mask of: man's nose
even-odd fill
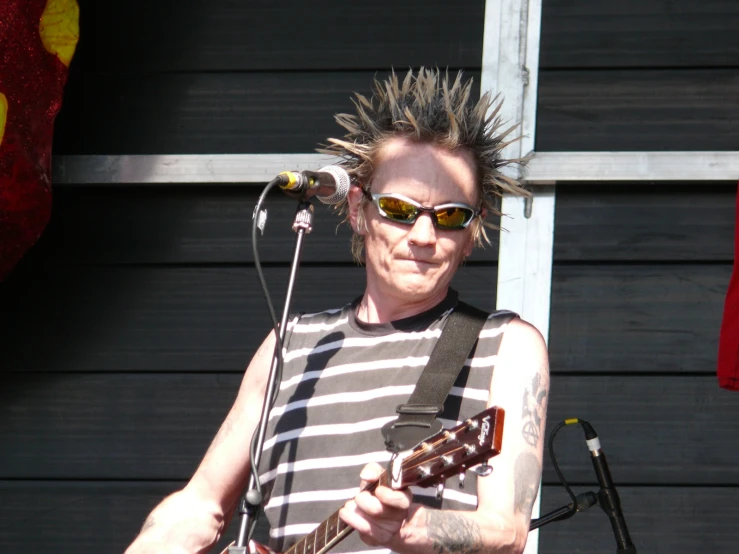
[[[409,232],[409,241],[417,245],[422,246],[433,245],[436,241],[436,230],[433,219],[433,215],[427,212],[421,212],[414,223],[413,223]]]

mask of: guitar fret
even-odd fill
[[[329,523],[332,516],[328,516],[330,517],[322,524],[324,528],[324,542],[322,546],[322,550],[327,545],[329,541],[328,536]]]
[[[333,513],[326,521],[327,524],[326,529],[326,535],[327,537],[326,544],[332,540],[336,527],[336,522],[338,517],[337,513]]]
[[[306,544],[306,554],[312,554],[315,552],[316,544],[316,530],[314,529],[312,533],[308,533]]]
[[[325,545],[323,537],[325,533],[325,522],[321,522],[314,531],[314,550],[317,554]]]

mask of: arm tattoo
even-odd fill
[[[483,549],[482,533],[477,523],[462,515],[451,512],[441,512],[437,510],[429,509],[426,518],[427,535],[432,542],[433,548],[438,554],[475,554]]]
[[[523,398],[522,418],[524,422],[522,430],[522,435],[526,443],[534,447],[538,444],[541,432],[542,423],[546,409],[547,388],[539,370],[532,379],[531,387],[524,389]]]
[[[532,452],[523,452],[517,458],[514,473],[514,512],[523,514],[530,519],[534,501],[538,493],[538,489],[541,473],[541,468],[537,458]]]

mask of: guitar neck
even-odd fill
[[[394,457],[390,467],[393,488],[400,489],[415,485],[423,487],[442,483],[451,476],[483,462],[500,453],[505,415],[504,409],[496,407],[491,407],[449,430],[445,430],[425,440],[413,449]],[[314,531],[303,538],[285,552],[285,554],[324,554],[354,531],[340,519],[338,510],[317,527]],[[383,471],[377,481],[363,489],[373,493],[378,485],[389,486],[389,471]]]
[[[324,554],[339,543],[353,532],[353,529],[341,520],[339,516],[339,510],[337,510],[321,523],[317,526],[315,530],[304,537],[287,550],[284,554]],[[364,489],[370,492],[374,491],[379,483],[386,486],[388,485],[387,473],[383,471],[378,482],[371,484]]]

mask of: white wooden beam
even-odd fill
[[[232,154],[85,156],[81,155],[55,156],[53,160],[53,181],[55,185],[114,185],[176,184],[180,185],[212,183],[241,185],[247,183],[264,184],[280,172],[287,170],[317,169],[335,162],[335,159],[323,155],[306,153],[302,154]],[[525,171],[526,182],[534,185],[561,182],[585,182],[595,184],[614,181],[631,182],[657,182],[692,181],[696,182],[735,181],[739,178],[739,151],[719,152],[537,152]]]
[[[541,0],[486,0],[483,46],[481,93],[501,94],[503,102],[501,116],[506,126],[520,123],[521,140],[509,145],[503,153],[505,158],[519,158],[532,152],[535,142],[539,46],[541,18]],[[504,196],[502,204],[503,219],[499,253],[497,293],[497,307],[514,311],[538,328],[546,340],[548,335],[551,280],[554,213],[554,186],[543,189],[537,189],[532,203],[509,195]],[[525,554],[532,554],[538,552],[538,530],[529,534]],[[538,518],[541,488],[532,515]]]
[[[739,151],[707,152],[675,152],[538,152],[529,165],[526,177],[529,182],[591,182],[596,183],[606,181],[661,181],[665,182],[686,181],[736,181],[739,177]]]
[[[253,183],[266,184],[282,171],[307,169],[314,170],[331,163],[334,159],[323,154],[215,154],[181,155],[59,156],[53,158],[53,184],[191,184],[214,183],[232,184]]]

